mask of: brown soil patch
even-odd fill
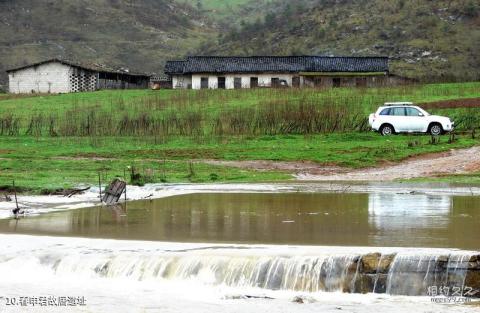
[[[462,99],[448,100],[433,102],[425,103],[421,104],[422,108],[427,109],[437,109],[460,108],[475,108],[480,107],[480,98],[469,98],[467,99]]]
[[[466,149],[453,150],[436,154],[424,155],[408,159],[396,164],[364,169],[355,170],[345,173],[340,173],[332,175],[323,175],[321,176],[305,172],[296,176],[300,179],[309,180],[348,180],[363,181],[367,180],[378,181],[389,181],[397,179],[406,179],[424,177],[432,177],[455,174],[466,174],[474,172],[480,165],[480,146]]]
[[[337,166],[329,165],[321,165],[317,163],[309,161],[288,162],[278,161],[259,160],[243,161],[206,160],[199,160],[196,162],[206,163],[206,164],[223,166],[241,168],[260,171],[270,171],[272,170],[290,172],[295,174],[303,172],[328,174],[341,173],[348,173],[348,169]]]

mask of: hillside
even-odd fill
[[[480,67],[480,5],[474,0],[453,1],[449,0],[429,1],[407,0],[392,1],[374,0],[301,0],[293,2],[281,0],[202,0],[196,1],[172,0],[0,0],[0,91],[6,80],[5,69],[53,57],[60,57],[87,62],[93,61],[150,73],[162,71],[165,60],[192,54],[239,55],[294,54],[349,55],[387,55],[393,58],[392,70],[398,74],[430,80],[464,80],[479,79]]]
[[[187,0],[176,0],[177,2],[182,3],[187,3],[192,5],[196,7],[200,11],[207,13],[214,19],[218,19],[220,18],[229,16],[236,13],[238,8],[243,5],[253,1],[251,0],[199,0],[195,1]],[[259,0],[264,1],[266,0]]]
[[[480,3],[472,0],[460,1],[441,0],[436,1],[401,0],[397,1],[373,0],[300,0],[293,3],[285,1],[261,2],[251,2],[243,6],[238,16],[244,17],[238,24],[233,24],[215,40],[203,45],[198,52],[205,54],[225,54],[255,55],[275,54],[368,55],[387,55],[393,58],[392,67],[393,71],[400,74],[425,79],[453,79],[462,80],[479,78],[480,64]]]
[[[210,32],[210,28],[197,9],[189,5],[165,0],[144,0],[140,1],[118,0],[2,0],[0,4],[0,83],[5,81],[5,69],[52,57],[62,57],[82,61],[96,60],[103,63],[149,72],[161,72],[163,62],[167,59],[177,57],[196,46]]]

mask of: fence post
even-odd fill
[[[19,209],[16,190],[15,183],[14,179],[12,183],[13,184],[14,194],[16,207],[17,211]]]
[[[101,175],[99,171],[98,173],[98,177],[99,189],[100,201],[102,201],[102,197],[101,182]]]

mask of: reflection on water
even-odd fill
[[[448,247],[448,235],[441,232],[448,229],[448,225],[450,221],[450,210],[452,205],[450,196],[440,196],[401,194],[371,194],[369,197],[369,223],[372,228],[376,230],[372,236],[373,242],[381,242],[385,235],[389,237],[394,246],[401,246],[406,237],[425,242],[436,242],[436,245],[443,246],[443,241],[447,240],[445,243]]]
[[[239,194],[196,194],[130,203],[126,206],[100,207],[53,213],[19,220],[0,220],[0,232],[5,232],[128,239],[193,242],[223,242],[363,246],[443,247],[469,249],[479,249],[478,229],[480,222],[480,197],[468,197],[432,196],[420,194],[378,194],[314,193],[252,194],[243,193]]]

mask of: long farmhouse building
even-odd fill
[[[171,77],[173,89],[231,89],[265,87],[345,87],[349,86],[366,87],[372,87],[386,85],[394,82],[397,78],[389,74],[389,57],[338,57],[316,56],[262,56],[240,57],[193,56],[179,61],[167,61],[164,72]]]
[[[52,59],[32,64],[8,70],[9,84],[9,92],[17,94],[24,93],[64,93],[88,91],[93,91],[103,89],[135,89],[148,88],[150,76],[140,73],[134,73],[124,70],[115,70],[99,64],[90,64],[88,65],[60,59]]]

